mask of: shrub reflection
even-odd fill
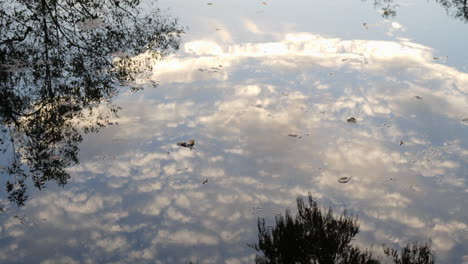
[[[376,264],[381,263],[383,257],[377,257],[367,250],[362,250],[351,243],[359,231],[357,217],[349,216],[345,210],[339,215],[335,215],[330,207],[328,210],[320,209],[309,193],[307,205],[302,198],[297,198],[297,205],[298,213],[293,217],[290,211],[286,210],[284,215],[280,214],[275,219],[276,225],[272,227],[266,227],[265,219],[259,218],[258,223],[258,242],[249,246],[263,254],[256,256],[256,263],[260,264],[301,263],[326,264],[334,263],[338,264]],[[400,251],[384,246],[384,254],[390,258],[396,264],[434,264],[434,254],[429,243],[423,244],[415,243],[405,247]]]

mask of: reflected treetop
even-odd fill
[[[139,75],[150,69],[153,62],[162,58],[179,47],[179,38],[183,30],[177,26],[177,21],[162,16],[160,10],[156,8],[142,7],[139,0],[103,1],[90,1],[46,0],[36,1],[18,0],[16,1],[0,1],[0,95],[1,149],[4,154],[10,154],[8,171],[9,179],[6,184],[9,199],[21,206],[26,202],[26,179],[31,178],[38,189],[43,188],[47,181],[53,180],[62,185],[66,183],[69,177],[64,169],[68,166],[77,163],[78,143],[82,141],[81,132],[95,131],[108,124],[108,118],[116,114],[118,107],[112,104],[110,99],[117,94],[118,88],[124,85],[137,88],[135,81]]]

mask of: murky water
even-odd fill
[[[296,197],[310,193],[324,206],[330,206],[338,211],[344,208],[359,216],[360,232],[355,243],[379,252],[383,243],[397,247],[410,242],[431,240],[439,263],[468,263],[468,215],[466,208],[468,197],[468,19],[463,17],[463,6],[452,5],[447,9],[437,1],[302,1],[210,1],[164,0],[157,3],[165,14],[179,18],[179,25],[188,27],[177,52],[155,62],[152,72],[136,77],[136,82],[145,87],[156,81],[160,86],[136,91],[122,89],[112,102],[122,108],[98,133],[84,134],[77,153],[78,163],[65,168],[70,177],[67,184],[59,188],[55,182],[46,183],[46,189],[28,188],[28,201],[20,208],[6,201],[7,194],[3,190],[5,213],[0,215],[0,258],[2,263],[189,263],[252,263],[257,253],[246,245],[257,241],[257,217],[263,217],[273,224],[275,215],[295,206]],[[0,159],[5,168],[10,164],[11,158],[7,153]],[[194,139],[193,148],[176,145]]]

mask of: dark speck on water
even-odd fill
[[[357,122],[356,118],[352,117],[348,119],[347,118],[347,122],[351,124],[356,124]]]

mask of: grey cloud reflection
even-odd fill
[[[462,258],[467,240],[467,217],[463,210],[467,195],[466,175],[468,160],[467,126],[461,122],[468,108],[468,75],[434,60],[431,48],[411,42],[348,40],[301,33],[289,34],[277,42],[221,46],[215,42],[197,41],[186,43],[185,53],[170,57],[156,66],[154,78],[161,81],[161,87],[141,94],[125,94],[118,99],[124,107],[118,125],[88,138],[89,145],[98,140],[110,159],[99,159],[101,152],[91,149],[80,165],[71,169],[75,188],[33,199],[28,206],[33,219],[46,219],[63,233],[78,232],[87,245],[77,244],[59,245],[60,234],[52,232],[57,247],[73,261],[104,258],[110,250],[121,263],[152,263],[156,260],[166,263],[179,263],[198,260],[202,263],[249,263],[255,257],[246,244],[256,239],[256,221],[258,216],[269,218],[289,207],[293,209],[296,196],[310,193],[324,204],[338,209],[345,207],[359,215],[362,231],[357,242],[367,246],[373,244],[402,244],[431,237],[439,259]],[[10,222],[15,228],[3,225],[4,237],[26,240],[24,226]],[[175,143],[190,138],[196,139],[196,149],[179,148]],[[34,232],[39,236],[50,229],[39,225]],[[14,250],[2,247],[1,255],[3,259]],[[340,177],[352,178],[347,184],[338,183]],[[345,122],[350,116],[357,119],[356,125]],[[82,255],[73,255],[78,246]],[[125,139],[117,145],[112,139]],[[138,105],[132,103],[138,96]]]

